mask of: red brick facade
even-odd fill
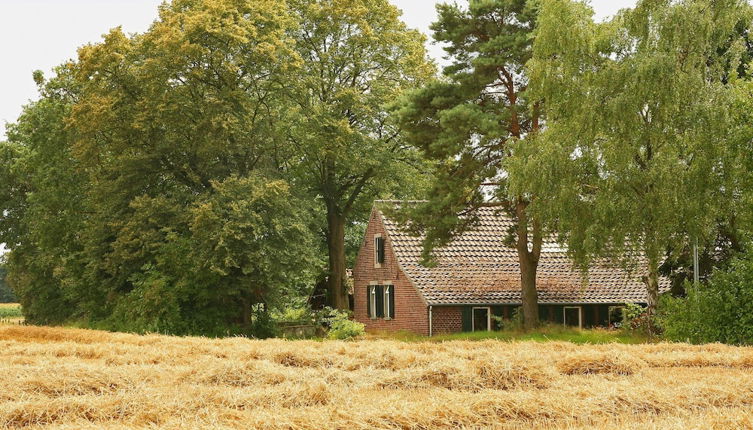
[[[428,336],[428,307],[420,294],[399,268],[393,251],[391,242],[383,225],[379,212],[373,209],[363,243],[359,252],[353,272],[354,282],[354,314],[357,321],[365,324],[368,331],[394,331],[405,330]],[[369,318],[367,314],[367,287],[372,283],[391,285],[395,286],[395,319],[375,319]],[[385,260],[379,267],[375,267],[375,236],[379,233],[385,240]]]
[[[432,307],[432,334],[458,333],[462,331],[462,307],[443,307]]]

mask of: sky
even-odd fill
[[[100,41],[102,35],[112,28],[121,26],[126,33],[144,32],[157,15],[157,8],[162,0],[0,0],[0,60],[0,116],[0,140],[5,139],[5,122],[15,122],[24,105],[37,98],[37,90],[32,78],[33,70],[42,70],[48,77],[54,67],[75,56],[77,48],[88,43]],[[410,27],[419,29],[430,36],[429,26],[436,18],[434,5],[447,0],[389,0],[404,11],[403,19]],[[598,20],[612,15],[621,8],[634,6],[635,0],[591,0]],[[429,54],[440,63],[443,52],[440,46],[429,44]],[[4,253],[0,244],[0,256]]]

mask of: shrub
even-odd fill
[[[520,307],[517,307],[512,310],[512,314],[510,318],[505,318],[501,316],[492,315],[491,317],[493,321],[494,321],[498,331],[519,331],[523,329],[523,316],[522,311]]]
[[[734,260],[728,269],[714,271],[709,282],[698,286],[686,285],[687,298],[664,298],[661,307],[660,321],[665,331],[665,336],[671,340],[684,341],[695,343],[721,342],[729,344],[748,345],[753,344],[753,255],[748,255]]]
[[[255,306],[253,312],[253,319],[251,332],[250,334],[254,337],[262,339],[270,338],[278,336],[278,327],[276,322],[266,310],[261,306]]]
[[[327,337],[331,339],[342,339],[340,340],[351,339],[363,335],[365,332],[365,328],[364,324],[351,320],[348,312],[338,310],[334,310],[329,308],[325,308],[325,316],[322,321],[329,327]]]
[[[651,335],[656,334],[660,327],[657,327],[655,319],[650,318],[645,307],[634,303],[626,303],[624,306],[623,315],[623,319],[621,327],[625,330],[627,330],[645,335]]]

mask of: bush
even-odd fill
[[[645,335],[652,335],[657,333],[660,329],[657,325],[655,320],[649,317],[646,307],[633,303],[627,303],[624,305],[623,316],[623,320],[621,326],[622,330],[627,330]]]
[[[687,298],[664,298],[661,306],[660,322],[664,329],[666,337],[672,340],[699,343],[720,342],[729,344],[746,345],[753,345],[753,255],[748,255],[733,261],[728,269],[715,271],[707,284],[701,284],[697,288],[692,285],[686,285]]]
[[[497,316],[493,315],[491,317],[495,323],[498,331],[518,331],[523,330],[524,326],[523,315],[521,307],[515,307],[512,311],[511,317],[507,319],[501,316]]]
[[[329,328],[327,337],[331,339],[341,339],[339,340],[351,339],[363,335],[365,332],[365,328],[364,324],[351,320],[348,312],[326,308],[323,321]]]

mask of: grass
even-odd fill
[[[367,339],[397,340],[411,342],[420,342],[424,341],[439,342],[463,340],[474,341],[491,340],[508,341],[523,341],[546,342],[556,341],[569,342],[577,344],[607,344],[611,343],[630,344],[639,344],[655,341],[641,334],[628,331],[600,329],[578,329],[556,325],[546,325],[532,332],[528,332],[520,330],[484,331],[436,335],[430,338],[409,332],[380,332],[367,335]]]
[[[7,324],[9,323],[14,324],[18,324],[23,322],[23,316],[21,310],[21,306],[16,303],[0,303],[0,324],[3,323]]]
[[[0,371],[4,382],[0,397],[0,428],[78,429],[121,428],[419,429],[440,428],[634,428],[663,429],[706,428],[753,428],[753,349],[715,345],[655,344],[631,345],[620,344],[578,345],[567,342],[446,340],[442,342],[362,340],[352,342],[182,338],[153,335],[142,336],[75,329],[7,326],[0,327]]]

